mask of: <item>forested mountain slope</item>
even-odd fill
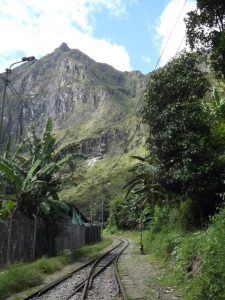
[[[10,135],[15,144],[31,135],[32,130],[41,135],[44,131],[48,118],[52,117],[54,133],[57,143],[57,150],[66,149],[66,153],[76,154],[78,152],[84,157],[74,162],[71,177],[78,175],[84,179],[76,187],[73,180],[64,184],[60,197],[65,201],[72,201],[82,208],[85,213],[90,213],[90,202],[95,198],[95,204],[102,198],[100,184],[103,179],[107,182],[112,181],[111,189],[115,191],[118,187],[122,188],[125,181],[122,165],[112,177],[111,168],[128,145],[130,150],[140,147],[144,140],[145,131],[142,125],[140,127],[140,118],[134,112],[148,78],[139,71],[127,72],[121,72],[106,64],[98,63],[78,50],[71,49],[64,43],[52,53],[32,62],[24,63],[12,70],[9,75],[9,80],[6,92],[6,105],[4,113],[3,132],[2,142],[5,143]],[[4,80],[0,80],[0,93],[3,94]],[[100,217],[96,209],[91,208],[93,214]],[[128,168],[129,153],[127,155],[126,168]],[[111,198],[106,195],[107,201]],[[89,191],[94,189],[94,193]],[[116,179],[117,183],[113,184]]]

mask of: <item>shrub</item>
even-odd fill
[[[191,290],[190,295],[196,298],[201,300],[206,299],[212,300],[216,299],[219,300],[225,299],[225,262],[224,258],[225,250],[225,209],[222,209],[219,214],[215,216],[212,220],[212,225],[208,229],[205,236],[203,249],[204,253],[204,258],[203,262],[202,271],[191,283]]]
[[[23,266],[17,267],[19,266],[15,267],[11,267],[5,272],[1,274],[0,275],[0,299],[4,299],[4,298],[12,293],[18,292],[30,287],[32,287],[41,284],[42,280],[42,277],[40,271],[39,271],[35,268],[30,268],[27,266],[21,267]]]

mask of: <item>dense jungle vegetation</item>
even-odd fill
[[[224,206],[225,184],[225,62],[225,1],[205,1],[197,0],[197,11],[190,12],[186,20],[187,32],[187,42],[193,51],[180,53],[166,65],[151,74],[145,94],[145,101],[142,113],[142,120],[148,127],[147,155],[132,157],[140,162],[131,170],[133,176],[124,187],[124,192],[117,196],[111,204],[110,226],[125,229],[137,228],[137,224],[143,224],[147,230],[145,234],[145,249],[166,264],[171,271],[172,277],[175,283],[182,286],[185,299],[225,299],[225,267],[223,258],[225,251],[225,210]]]
[[[16,215],[25,215],[29,217],[41,215],[42,218],[57,217],[58,213],[69,209],[65,203],[59,200],[58,193],[60,186],[64,180],[69,178],[65,171],[62,176],[62,171],[72,158],[69,154],[61,158],[60,153],[55,152],[57,144],[52,132],[52,121],[49,119],[42,137],[38,138],[34,130],[30,137],[26,139],[14,150],[9,137],[4,151],[0,159],[0,174],[1,178],[0,185],[1,192],[0,203],[1,207],[0,214],[1,219],[13,218]]]

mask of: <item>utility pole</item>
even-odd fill
[[[141,217],[140,230],[141,228],[141,241],[140,250],[140,254],[143,255],[144,253],[143,238],[143,222]]]
[[[2,102],[1,113],[0,128],[0,140],[1,142],[2,135],[3,123],[4,111],[6,96],[6,90],[8,82],[9,69],[6,69],[6,71],[4,81],[3,97]]]
[[[102,209],[101,216],[102,230],[102,239],[103,237],[103,231],[104,227],[103,229],[104,225],[104,184],[103,182],[102,195]],[[111,184],[109,181],[107,184],[108,187],[108,189]]]
[[[93,182],[93,178],[91,178],[91,200],[90,211],[90,215],[91,223],[93,223],[93,201],[94,201],[93,197],[94,195],[93,190],[94,186]]]
[[[3,125],[4,113],[6,97],[6,91],[8,83],[8,78],[11,71],[12,66],[19,63],[28,61],[32,61],[36,58],[33,56],[29,56],[31,57],[23,57],[21,60],[11,64],[9,68],[6,69],[5,78],[1,78],[4,80],[4,85],[3,94],[1,110],[0,118],[0,141],[1,141],[3,134]]]
[[[101,216],[102,230],[102,239],[103,237],[103,232],[104,218],[104,198],[103,200],[104,192],[104,186],[103,184],[102,193],[102,211]]]

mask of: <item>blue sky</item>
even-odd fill
[[[95,36],[99,38],[105,38],[110,37],[110,39],[113,43],[117,43],[125,46],[129,54],[132,68],[140,70],[143,72],[149,72],[149,70],[153,68],[158,55],[158,48],[153,36],[156,34],[155,29],[159,15],[160,16],[168,1],[164,0],[158,1],[153,1],[158,4],[153,5],[151,0],[143,0],[127,6],[127,14],[123,17],[114,18],[109,14],[105,14],[104,10],[95,15],[96,23],[94,29]]]
[[[145,74],[153,70],[174,24],[179,14],[180,16],[177,25],[160,63],[165,64],[176,52],[185,34],[184,17],[187,12],[195,8],[195,0],[149,0],[66,0],[62,1],[48,0],[0,0],[0,30],[1,38],[0,61],[0,72],[22,56],[33,55],[38,58],[50,53],[63,42],[67,43],[70,48],[77,48],[97,61],[107,63],[122,71],[139,70]],[[180,50],[186,45],[182,44]]]

